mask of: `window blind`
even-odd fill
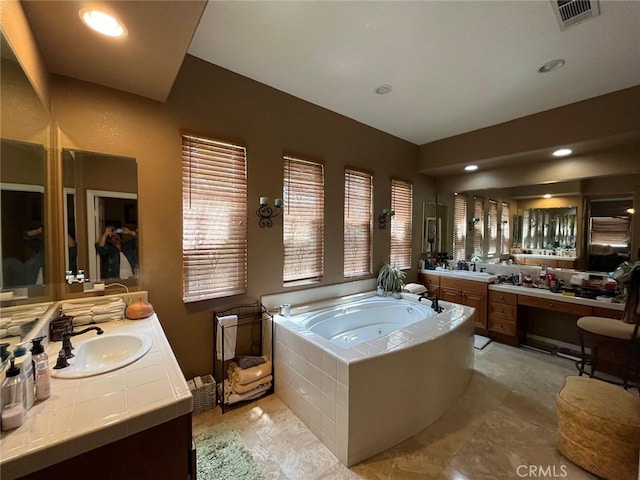
[[[313,282],[319,280],[323,275],[324,233],[324,168],[322,164],[284,156],[284,187],[283,198],[285,204],[283,218],[283,234],[284,254],[283,281],[285,286],[289,285]]]
[[[630,217],[591,217],[591,244],[607,245],[621,247],[629,245],[630,237]]]
[[[404,181],[393,179],[391,181],[391,208],[395,213],[391,221],[391,231],[390,262],[401,268],[406,269],[411,268],[412,218],[412,185]]]
[[[465,249],[467,222],[467,198],[465,194],[460,194],[456,193],[454,199],[454,228],[453,251],[453,256],[454,260],[461,260],[465,259],[466,253]]]
[[[497,253],[498,213],[498,205],[497,201],[489,199],[488,226],[489,231],[488,248],[488,255],[494,255]]]
[[[183,240],[183,302],[191,302],[246,293],[247,281],[247,196],[246,173],[246,148],[190,135],[182,135]]]
[[[484,231],[484,197],[474,197],[474,218],[479,219],[476,223],[474,220],[473,233],[473,249],[474,255],[482,256],[483,249]]]
[[[509,203],[504,202],[502,203],[501,218],[502,233],[501,244],[501,253],[508,254],[510,251],[511,236],[510,227],[511,216],[510,211],[510,207]]]
[[[344,277],[351,277],[367,275],[372,274],[372,209],[373,179],[371,174],[351,169],[345,169],[344,211]]]

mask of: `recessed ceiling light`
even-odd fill
[[[537,71],[540,73],[546,73],[559,69],[566,64],[564,59],[555,59],[550,61],[549,61],[542,65]]]
[[[561,157],[570,155],[572,152],[572,150],[567,148],[561,148],[563,149],[559,149],[553,152],[552,155],[556,157]]]
[[[552,198],[552,195],[550,194],[545,194],[544,193],[543,198],[547,199]]]
[[[381,95],[390,93],[392,90],[392,86],[390,85],[381,85],[374,90],[376,94],[380,94]]]
[[[123,23],[110,15],[100,11],[87,8],[84,8],[80,10],[79,14],[82,20],[92,29],[104,35],[112,37],[123,37],[127,35],[127,30]]]
[[[468,165],[464,168],[466,172],[467,171],[474,171],[478,169],[478,166],[476,165]]]

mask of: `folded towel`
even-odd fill
[[[74,316],[73,317],[72,322],[73,326],[77,326],[86,325],[93,322],[93,316],[89,314],[84,315]]]
[[[234,383],[244,385],[249,384],[255,381],[272,374],[272,361],[265,359],[265,363],[246,369],[240,368],[234,361],[229,364],[228,375]]]
[[[251,367],[265,363],[266,359],[262,356],[244,355],[236,355],[236,361],[240,368],[247,369]]]
[[[264,384],[273,381],[273,375],[267,375],[269,376],[263,377],[256,381],[251,383],[242,385],[243,384],[238,384],[232,381],[232,388],[233,392],[239,394],[246,393]]]
[[[194,380],[196,388],[202,388],[204,384],[200,376],[195,376],[193,380]]]
[[[216,354],[218,360],[229,360],[235,357],[235,353],[237,334],[237,328],[238,316],[236,315],[228,315],[230,316],[217,317],[216,348]],[[224,359],[222,357],[222,340],[224,336]]]
[[[423,285],[415,283],[410,283],[405,285],[404,290],[410,293],[416,294],[420,294],[426,292],[427,292],[427,290]]]
[[[242,401],[254,399],[262,396],[265,392],[271,388],[272,382],[266,383],[246,393],[240,394],[233,393],[231,388],[231,384],[228,380],[224,380],[224,396],[223,400],[225,404],[231,404],[236,403]],[[222,397],[221,392],[219,392],[219,396]],[[222,388],[222,385],[219,386]]]

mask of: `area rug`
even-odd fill
[[[474,337],[474,348],[481,350],[487,345],[491,342],[491,338],[485,337],[481,335],[475,334]]]
[[[245,446],[239,434],[228,423],[224,422],[200,432],[194,438],[196,449],[197,475],[198,480],[266,480],[264,475],[253,458],[250,452]]]

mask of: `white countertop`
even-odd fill
[[[579,297],[574,297],[563,295],[560,293],[554,293],[549,290],[538,288],[526,287],[504,284],[494,284],[487,287],[491,290],[530,296],[547,299],[588,306],[606,308],[614,310],[623,311],[625,306],[619,303],[611,303]]]
[[[153,343],[149,352],[139,360],[119,370],[95,376],[75,379],[51,378],[51,398],[38,402],[28,411],[27,420],[22,426],[14,430],[3,432],[0,438],[0,467],[3,480],[19,477],[192,412],[193,399],[187,384],[158,319],[155,314],[146,319],[138,320],[124,320],[99,324],[105,335],[116,332],[139,333],[147,335],[152,338]],[[51,342],[46,348],[51,369],[55,364],[61,342]],[[74,346],[95,337],[95,331],[72,338]]]

